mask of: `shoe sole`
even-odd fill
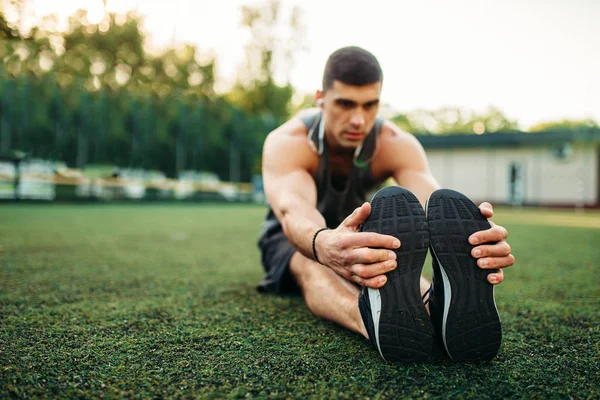
[[[474,246],[467,241],[470,235],[477,231],[489,229],[491,225],[472,201],[460,193],[446,188],[433,193],[428,201],[426,206],[432,254],[439,264],[444,287],[444,305],[442,325],[442,339],[447,352],[453,361],[480,361],[492,359],[498,352],[502,339],[501,324],[494,297],[494,286],[487,281],[487,276],[495,270],[483,270],[478,267],[476,259],[470,255]]]
[[[417,198],[406,189],[396,186],[382,188],[374,196],[371,202],[371,213],[363,225],[362,232],[375,232],[393,236],[401,240],[401,247],[395,251],[397,258],[397,267],[386,274],[387,283],[380,289],[368,288],[371,310],[374,322],[377,346],[382,357],[388,361],[406,363],[424,361],[430,358],[432,350],[432,327],[430,319],[423,303],[420,291],[420,278],[429,245],[429,237],[425,213]]]

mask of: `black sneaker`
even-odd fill
[[[477,260],[471,256],[472,245],[467,241],[470,235],[478,231],[489,229],[491,225],[472,201],[460,193],[446,188],[434,192],[430,197],[426,206],[433,266],[432,288],[429,301],[429,307],[436,338],[453,361],[479,361],[492,359],[497,353],[501,344],[501,324],[494,297],[494,286],[487,281],[487,277],[494,270],[482,270],[477,265]]]
[[[420,291],[420,276],[429,246],[429,237],[425,213],[417,198],[407,189],[395,185],[378,190],[371,202],[372,209],[370,215],[361,227],[362,232],[375,232],[394,236],[401,241],[401,247],[395,251],[397,258],[397,267],[386,274],[387,282],[381,289],[375,289],[363,287],[359,299],[359,308],[371,342],[385,360],[395,362],[411,362],[424,361],[430,358],[432,347],[432,328],[430,319],[423,303]]]

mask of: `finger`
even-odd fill
[[[396,268],[397,264],[395,260],[388,260],[388,261],[371,264],[356,264],[351,267],[350,270],[353,274],[358,276],[362,278],[370,278],[382,275]]]
[[[491,204],[487,202],[482,202],[479,207],[482,214],[483,215],[487,218],[489,218],[493,216],[493,208]]]
[[[351,280],[359,285],[374,288],[381,288],[387,281],[387,277],[386,279],[385,275],[381,275],[371,278],[362,278],[356,275],[352,275]]]
[[[498,243],[493,245],[483,245],[475,247],[472,249],[471,253],[474,258],[493,257],[505,257],[511,254],[511,247],[506,241],[502,241]]]
[[[347,252],[348,255],[342,260],[345,265],[362,264],[371,264],[384,261],[396,259],[396,254],[392,251],[385,249],[358,248]]]
[[[352,214],[349,215],[342,223],[343,226],[357,230],[360,224],[364,222],[369,215],[370,215],[371,207],[370,203],[366,202],[363,205],[355,209]]]
[[[485,269],[492,269],[505,268],[513,265],[515,260],[513,255],[509,254],[508,256],[504,257],[494,257],[482,258],[478,259],[477,263],[480,268]]]
[[[483,243],[499,242],[506,239],[508,236],[508,232],[503,226],[496,225],[491,228],[487,230],[480,231],[473,234],[469,237],[469,243],[473,245],[477,245]]]
[[[498,272],[496,272],[489,274],[487,278],[488,282],[492,284],[492,285],[496,285],[500,283],[504,280],[504,274],[503,270],[498,270]]]
[[[353,247],[368,247],[377,248],[396,249],[400,247],[401,243],[395,236],[385,235],[373,232],[357,232],[359,233],[352,234],[348,240],[348,246]]]

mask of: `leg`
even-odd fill
[[[328,268],[296,252],[292,257],[289,264],[290,270],[301,289],[309,310],[316,316],[336,323],[350,330],[368,337],[366,330],[359,311],[358,304],[359,288],[338,275]]]
[[[429,294],[425,296],[425,293],[429,290],[431,283],[428,281],[422,276],[421,275],[420,282],[420,286],[421,296],[424,296],[423,299],[427,312],[430,313],[429,308],[429,301],[428,303]]]
[[[429,289],[431,284],[431,283],[421,276],[420,281],[420,287],[422,297]],[[427,296],[424,300],[425,301],[427,300]]]
[[[366,337],[368,336],[357,305],[360,290],[357,286],[341,277],[328,268],[305,257],[297,251],[290,261],[290,270],[301,288],[307,305],[310,311],[318,317],[329,320]],[[421,277],[420,285],[422,296],[429,289],[430,284],[425,278]]]

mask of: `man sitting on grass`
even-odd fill
[[[317,108],[303,111],[268,135],[263,148],[263,175],[265,192],[270,208],[258,241],[266,274],[258,289],[266,293],[302,293],[309,309],[314,315],[337,323],[368,338],[385,360],[407,362],[428,360],[438,344],[453,360],[486,360],[495,357],[501,342],[501,326],[494,299],[493,286],[503,281],[503,268],[514,264],[505,229],[487,221],[494,214],[490,203],[483,203],[478,207],[460,193],[440,187],[430,172],[425,152],[415,137],[402,131],[391,122],[377,117],[383,76],[379,63],[372,54],[358,47],[346,47],[332,53],[325,66],[322,91],[317,92]],[[434,266],[432,284],[420,276],[427,251],[431,251]],[[391,177],[399,184],[381,189],[366,203],[366,195]]]

